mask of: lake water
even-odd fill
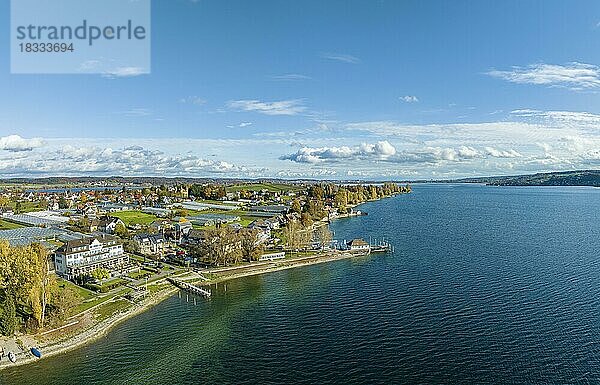
[[[96,344],[31,365],[0,372],[1,384],[292,384],[378,384],[600,384],[600,188],[538,188],[488,187],[476,185],[417,185],[412,194],[363,205],[369,216],[339,220],[332,226],[338,239],[385,237],[395,245],[394,255],[376,255],[300,268],[235,280],[213,289],[213,298],[195,305],[175,296],[145,313],[118,326]]]

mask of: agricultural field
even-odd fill
[[[300,186],[291,185],[287,184],[267,183],[258,183],[254,184],[240,184],[226,187],[227,192],[237,192],[242,190],[253,191],[259,191],[266,190],[270,192],[276,192],[299,191],[304,189]]]
[[[126,226],[137,224],[142,225],[148,225],[158,219],[155,215],[149,214],[144,213],[140,211],[122,211],[113,213],[109,215],[120,219],[124,222]]]
[[[10,230],[24,227],[24,226],[11,222],[0,219],[0,230]]]
[[[39,202],[21,201],[20,204],[19,213],[24,213],[36,211],[41,211],[47,209]],[[17,203],[18,202],[11,201],[8,205],[11,209],[16,211]]]

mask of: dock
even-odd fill
[[[370,252],[373,253],[384,253],[393,252],[394,250],[393,246],[391,244],[387,243],[381,243],[383,244],[371,245],[370,248]]]
[[[356,238],[349,242],[348,243],[345,239],[339,247],[337,241],[333,241],[336,245],[336,249],[343,251],[347,251],[363,255],[368,255],[372,253],[394,253],[394,246],[388,242],[383,239],[378,242],[377,241],[373,242],[370,238],[368,242],[361,238]]]
[[[208,290],[202,288],[181,280],[173,278],[167,278],[168,281],[180,289],[190,293],[202,296],[206,298],[210,297],[212,293]]]

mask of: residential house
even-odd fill
[[[202,230],[195,229],[191,229],[185,238],[185,243],[194,245],[198,245],[205,241],[207,237],[206,231]]]
[[[260,219],[258,219],[249,224],[248,227],[250,229],[255,229],[260,231],[259,236],[260,243],[261,242],[268,241],[271,237],[271,228],[269,224],[269,223],[264,220]]]
[[[98,220],[97,230],[108,234],[114,234],[116,227],[119,225],[125,226],[124,222],[121,219],[112,217],[103,217]]]
[[[133,241],[138,245],[140,253],[145,254],[154,255],[163,253],[167,243],[162,234],[153,234],[141,233],[137,234],[133,237]]]

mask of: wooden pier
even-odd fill
[[[191,284],[187,282],[173,278],[167,278],[168,281],[180,289],[190,293],[199,295],[209,299],[212,293],[208,290],[202,288]]]

